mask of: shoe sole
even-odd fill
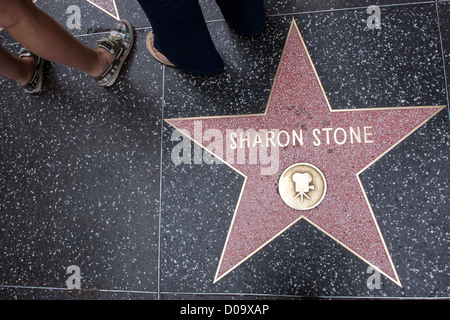
[[[27,89],[23,88],[26,93],[31,94],[36,94],[42,91],[43,81],[43,71],[45,60],[42,58],[38,58],[41,59],[41,60],[36,71],[39,80],[36,86],[32,91]]]
[[[151,31],[147,34],[146,39],[146,45],[148,50],[153,57],[154,58],[160,63],[167,66],[171,67],[175,67],[172,63],[169,64],[163,61],[158,57],[153,49],[152,44],[154,36],[153,32]]]

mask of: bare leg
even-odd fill
[[[12,55],[11,53],[1,46],[0,47],[0,76],[4,76],[17,81],[20,85],[24,85],[32,77],[34,69],[34,59],[31,57],[19,58]]]
[[[9,34],[35,54],[47,60],[73,67],[86,72],[93,76],[98,76],[108,67],[113,59],[113,56],[107,51],[102,48],[92,49],[86,46],[73,36],[57,22],[33,4],[32,0],[0,0],[0,24]],[[3,59],[6,55],[3,53],[0,57]],[[4,73],[2,65],[2,70],[0,74]]]

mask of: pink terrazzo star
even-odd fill
[[[328,101],[297,26],[293,20],[265,114],[254,115],[176,119],[166,121],[244,176],[245,180],[224,247],[214,282],[218,281],[298,221],[304,219],[326,234],[397,284],[401,285],[393,263],[359,177],[361,173],[441,110],[444,106],[399,108],[332,110]],[[291,208],[281,199],[278,188],[280,176],[285,169],[296,163],[309,163],[320,169],[326,178],[327,190],[322,202],[318,206],[306,211],[299,211]],[[239,162],[225,156],[226,152],[219,149],[231,151],[230,145],[262,145],[269,142],[256,135],[243,135],[240,140],[228,132],[238,129],[265,132],[269,129],[284,131],[279,142],[279,160],[275,174],[262,174],[262,169],[268,165],[252,163],[249,150],[245,155],[245,161]],[[216,139],[208,144],[195,137],[210,136],[211,132],[215,133]],[[296,139],[292,134],[288,143],[288,135],[297,131]],[[201,130],[201,135],[195,134],[196,130]]]

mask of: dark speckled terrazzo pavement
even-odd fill
[[[110,89],[101,88],[82,72],[52,63],[46,65],[43,92],[36,96],[25,95],[18,84],[0,77],[0,169],[0,299],[121,299],[171,300],[250,299],[327,299],[358,298],[379,299],[418,298],[447,299],[450,295],[449,267],[450,129],[448,98],[450,66],[450,1],[360,1],[266,0],[267,24],[263,35],[248,39],[228,28],[214,0],[200,0],[213,39],[225,63],[225,72],[213,77],[200,77],[158,64],[146,50],[145,37],[151,27],[137,1],[115,0],[118,15],[132,23],[136,30],[136,44],[116,85]],[[367,263],[306,221],[301,220],[273,240],[218,282],[214,279],[244,179],[228,166],[221,164],[174,164],[171,155],[181,138],[164,119],[264,113],[292,20],[297,23],[332,109],[349,109],[447,106],[366,170],[360,178],[402,286],[381,275],[379,285],[370,286],[372,273]],[[81,11],[81,28],[69,31],[91,47],[115,23],[115,18],[84,0],[39,0],[35,3],[65,26],[69,5],[78,5]],[[366,26],[369,5],[378,5],[381,9],[382,28],[373,30]],[[81,290],[69,290],[67,267],[79,266]],[[9,50],[16,53],[21,46],[4,31],[0,31],[0,42]],[[192,153],[198,152],[197,146],[192,143]]]

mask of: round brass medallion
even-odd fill
[[[310,210],[318,206],[324,198],[326,193],[326,181],[322,172],[316,167],[310,164],[304,163],[299,163],[291,166],[284,171],[279,180],[279,193],[284,202],[290,207],[297,210],[302,211]]]

